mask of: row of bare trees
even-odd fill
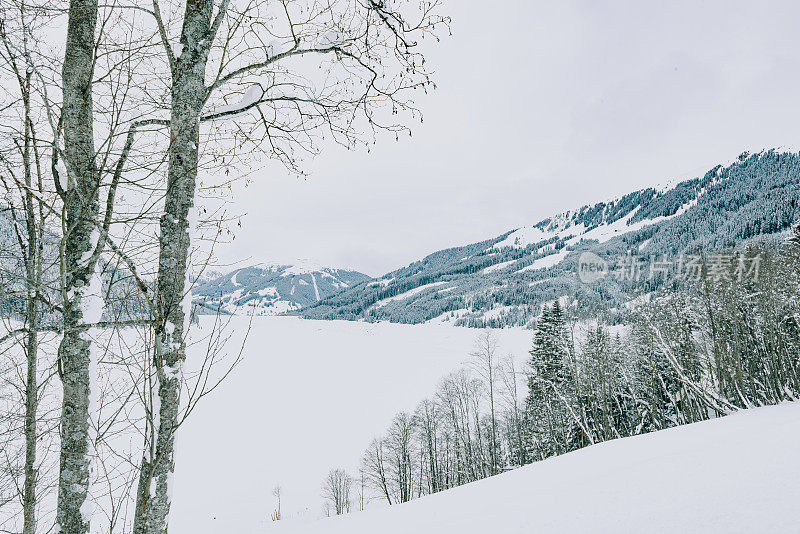
[[[522,374],[518,372],[511,357],[498,358],[496,338],[488,331],[481,334],[466,367],[449,375],[442,381],[433,397],[422,401],[413,413],[402,412],[395,417],[385,435],[373,441],[365,452],[362,461],[362,471],[374,494],[390,504],[402,503],[426,494],[434,493],[496,474],[509,467],[507,442],[518,439],[523,401],[520,397]]]
[[[111,532],[164,533],[169,525],[176,432],[199,400],[214,389],[231,365],[216,370],[225,336],[218,320],[204,334],[205,348],[194,362],[186,361],[191,308],[191,284],[213,256],[213,246],[225,236],[229,219],[222,196],[238,174],[236,163],[277,161],[290,171],[301,172],[303,159],[332,142],[351,147],[370,145],[381,132],[408,132],[407,120],[420,118],[413,96],[433,85],[421,48],[423,37],[435,38],[449,27],[438,0],[390,3],[386,0],[316,0],[120,1],[72,0],[66,5],[30,0],[2,0],[0,74],[3,78],[0,108],[0,176],[4,193],[0,226],[3,238],[0,297],[5,326],[0,341],[3,358],[0,420],[8,441],[0,481],[0,520],[4,531],[82,533],[100,529]]]
[[[773,404],[800,398],[800,237],[781,246],[751,246],[747,257],[758,262],[759,268],[748,278],[705,270],[697,284],[666,288],[632,310],[622,324],[608,325],[597,319],[579,319],[576,303],[546,305],[535,329],[528,364],[520,371],[515,368],[513,358],[500,358],[492,332],[481,334],[466,367],[446,377],[431,398],[423,400],[414,412],[397,414],[385,434],[371,443],[363,456],[362,473],[371,488],[371,495],[390,504],[401,503],[603,441],[630,436],[722,416],[743,408]]]

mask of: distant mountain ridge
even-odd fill
[[[675,255],[699,249],[710,251],[739,247],[753,239],[779,239],[800,217],[800,154],[772,149],[754,154],[743,153],[732,164],[715,166],[703,175],[662,189],[646,188],[607,202],[584,206],[481,242],[439,251],[375,280],[360,283],[295,312],[307,318],[402,322],[449,321],[461,326],[494,327],[529,325],[539,314],[542,304],[567,295],[580,301],[585,310],[597,305],[623,305],[642,289],[607,278],[594,285],[582,284],[576,275],[576,260],[582,251],[591,251],[604,257]]]
[[[199,313],[215,313],[219,311],[226,314],[235,314],[240,313],[262,315],[274,315],[298,310],[316,303],[323,299],[371,279],[368,275],[356,271],[321,266],[307,260],[301,260],[290,264],[272,263],[261,263],[237,269],[228,273],[221,274],[217,273],[198,281],[192,291],[195,304]]]
[[[260,264],[205,278],[192,290],[200,313],[220,311],[224,313],[291,314],[316,319],[336,319],[414,323],[438,321],[473,327],[530,326],[539,314],[543,303],[567,296],[581,303],[581,308],[592,314],[595,308],[623,307],[635,296],[654,289],[650,284],[623,283],[608,277],[595,284],[583,284],[576,275],[576,262],[581,253],[588,250],[604,258],[623,257],[653,258],[698,250],[709,251],[736,248],[752,240],[779,239],[800,217],[800,154],[772,149],[754,154],[744,153],[730,164],[713,166],[705,175],[662,188],[647,188],[610,200],[571,210],[481,242],[441,250],[377,279],[355,271],[317,266],[306,261],[292,265]]]

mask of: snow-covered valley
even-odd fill
[[[0,534],[800,534],[800,106],[797,101],[800,1],[760,2],[468,2],[453,0],[185,0],[128,2],[4,0],[0,7]]]
[[[320,485],[327,471],[336,466],[357,473],[361,451],[398,410],[411,410],[444,375],[464,364],[479,331],[443,325],[411,325],[334,321],[313,321],[290,317],[255,317],[241,365],[188,420],[179,437],[171,531],[308,534],[441,532],[445,533],[522,532],[597,533],[646,532],[793,532],[800,519],[796,503],[800,496],[800,460],[795,445],[800,436],[800,403],[745,411],[724,418],[597,445],[438,494],[388,508],[381,503],[339,518],[323,519]],[[531,331],[520,329],[496,330],[501,351],[524,361],[530,346]],[[274,502],[270,490],[279,483],[283,490],[283,522],[268,519]],[[228,348],[234,351],[247,327],[247,318],[233,318],[234,335]]]
[[[244,360],[211,396],[203,401],[181,429],[177,444],[174,502],[170,530],[177,533],[260,532],[275,525],[268,519],[273,506],[272,488],[279,483],[283,489],[283,524],[312,521],[323,515],[320,485],[328,471],[338,466],[357,473],[362,451],[399,410],[412,410],[423,397],[430,394],[443,376],[461,366],[468,356],[480,331],[443,325],[409,325],[337,321],[317,321],[288,317],[255,317],[245,350]],[[508,329],[497,332],[500,352],[525,359],[531,343],[530,330]],[[236,351],[249,322],[247,317],[234,317],[229,350]],[[207,328],[211,317],[201,317],[201,328]]]

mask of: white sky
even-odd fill
[[[437,71],[438,91],[420,101],[426,119],[406,140],[383,139],[371,153],[329,149],[309,165],[311,176],[305,182],[276,167],[253,175],[250,187],[237,193],[235,208],[247,214],[234,242],[219,251],[222,261],[290,261],[295,258],[311,258],[326,265],[355,268],[373,276],[383,274],[436,250],[482,240],[572,208],[675,179],[695,176],[750,149],[800,144],[800,3],[793,1],[572,1],[508,0],[501,2],[449,0],[447,10],[453,17],[453,36],[430,48],[428,56]]]

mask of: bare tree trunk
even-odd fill
[[[491,462],[491,474],[493,475],[498,473],[497,446],[496,420],[494,402],[494,380],[493,363],[490,356],[488,369],[489,371],[489,386],[490,408],[491,430],[491,452],[490,456]]]
[[[27,302],[27,323],[29,328],[26,343],[27,374],[26,378],[25,407],[25,420],[24,424],[25,442],[24,487],[23,500],[23,534],[35,534],[36,526],[35,516],[36,500],[36,458],[38,394],[37,371],[38,347],[37,311],[36,300],[29,298]]]
[[[332,506],[337,516],[350,512],[352,478],[343,469],[335,469],[330,471],[323,483],[322,493],[327,505]]]
[[[90,415],[92,343],[87,334],[87,313],[96,314],[97,303],[89,303],[99,290],[99,279],[94,271],[95,261],[93,250],[97,242],[97,234],[93,232],[99,209],[98,196],[99,177],[96,165],[93,134],[92,87],[97,11],[97,0],[70,0],[66,47],[63,68],[63,91],[62,122],[65,148],[63,152],[70,183],[56,186],[63,198],[66,220],[63,248],[64,292],[64,334],[59,349],[59,358],[63,388],[63,402],[61,420],[61,444],[57,520],[61,532],[67,534],[83,534],[88,532],[91,515],[91,504],[89,495],[91,454]]]
[[[38,296],[40,289],[40,244],[38,240],[38,228],[32,190],[32,164],[31,159],[32,127],[30,116],[30,80],[32,72],[28,70],[23,88],[24,126],[23,168],[26,188],[25,193],[25,205],[27,240],[27,252],[24,256],[26,281],[26,317],[27,337],[25,350],[27,363],[25,389],[25,418],[24,422],[25,448],[23,503],[23,534],[35,534],[36,524],[35,516],[36,500],[36,459],[38,392],[37,373],[38,349]]]
[[[475,343],[475,348],[471,354],[473,360],[473,366],[485,381],[488,387],[490,410],[490,449],[489,453],[490,463],[490,475],[497,474],[499,465],[497,454],[497,427],[494,401],[495,361],[495,353],[497,349],[497,342],[491,331],[487,329],[479,337]]]
[[[212,17],[213,1],[187,0],[181,36],[182,52],[173,62],[168,172],[164,214],[161,219],[159,245],[160,249],[156,299],[157,313],[154,326],[156,333],[155,364],[158,381],[159,413],[153,416],[158,418],[156,441],[152,457],[146,451],[142,463],[134,526],[134,533],[162,534],[167,532],[170,507],[170,485],[174,470],[174,442],[179,416],[182,367],[186,357],[185,327],[189,319],[183,300],[190,301],[186,288],[190,235],[189,213],[193,207],[198,165],[198,150],[201,112],[206,95],[205,72],[208,55],[213,39]],[[224,1],[219,16],[224,13]],[[164,43],[170,55],[169,43]]]

